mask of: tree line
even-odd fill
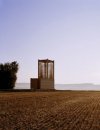
[[[17,78],[16,74],[17,74],[19,68],[18,67],[18,63],[15,61],[14,61],[10,63],[9,62],[7,63],[2,64],[1,62],[0,67],[0,89],[12,89],[16,86],[15,85]]]

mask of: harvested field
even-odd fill
[[[60,91],[56,92],[11,92],[13,93],[8,92],[4,93],[0,93],[0,130],[100,130],[100,92],[93,91],[65,91],[61,92]]]

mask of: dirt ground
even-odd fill
[[[0,130],[100,130],[100,92],[92,91],[59,91],[57,92],[10,92],[0,93]]]

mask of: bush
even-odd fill
[[[17,78],[16,74],[18,70],[18,64],[15,60],[14,62],[2,64],[0,64],[0,89],[13,89],[15,87],[15,83],[17,79]]]

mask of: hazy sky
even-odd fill
[[[48,58],[55,61],[55,82],[58,83],[95,83],[100,84],[100,0],[0,0],[0,62],[4,63],[5,62],[11,62],[15,60],[19,63],[19,67],[18,78],[17,82],[30,82],[30,78],[37,77],[38,59],[43,59]]]

